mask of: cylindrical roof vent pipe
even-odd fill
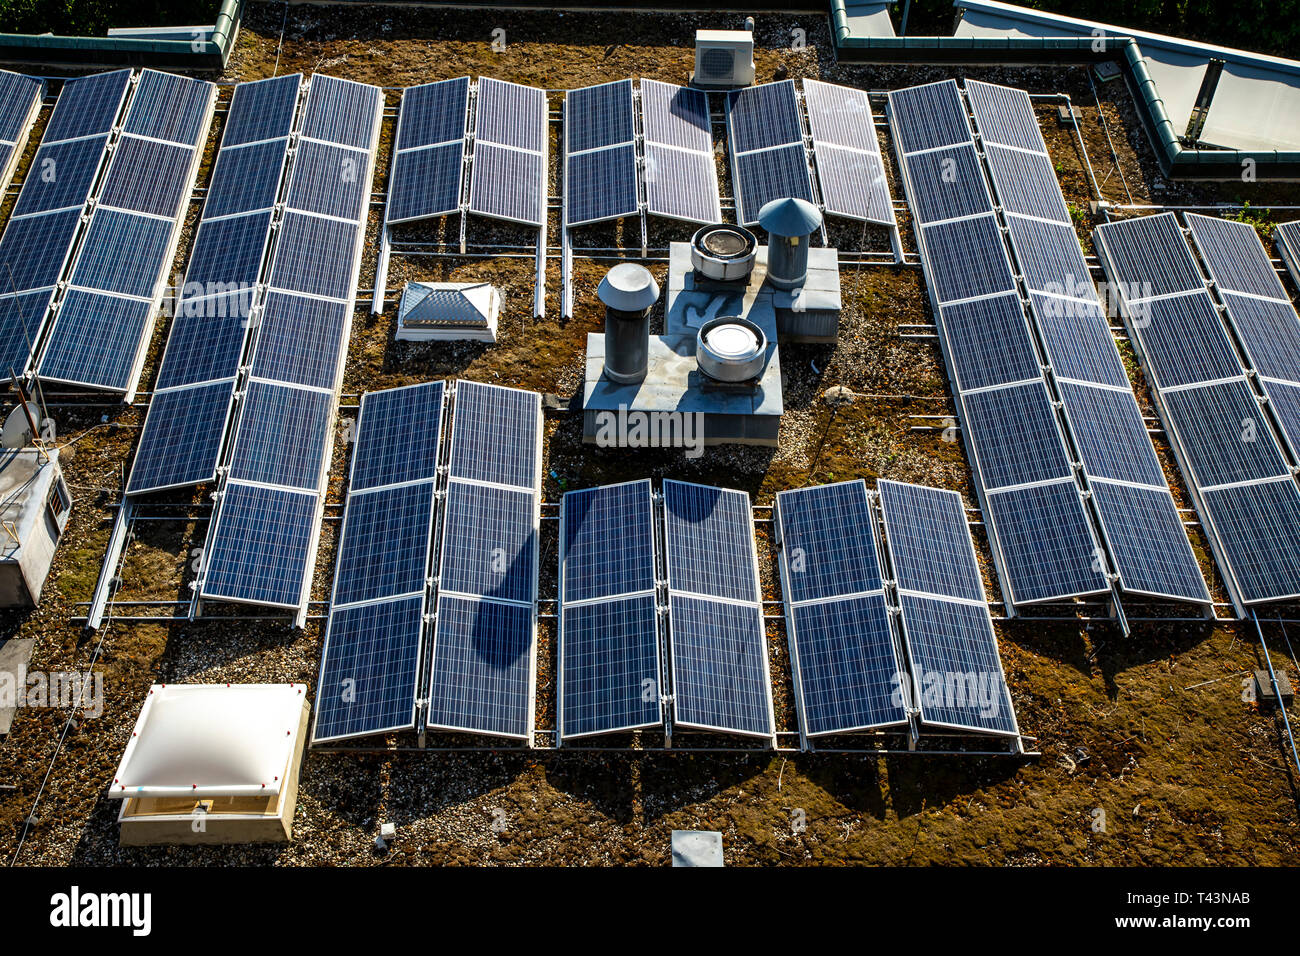
[[[809,239],[822,225],[822,215],[814,204],[795,198],[785,198],[771,201],[760,209],[759,224],[769,234],[767,273],[768,280],[776,287],[782,289],[802,288],[807,277]]]
[[[650,272],[642,266],[634,263],[623,263],[612,268],[600,283],[596,294],[606,306],[604,375],[619,384],[635,384],[644,380],[648,370],[649,332],[649,314],[659,296],[659,288]]]

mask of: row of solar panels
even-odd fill
[[[705,92],[644,79],[636,90],[630,78],[566,92],[564,116],[564,224],[571,227],[634,215],[644,206],[652,214],[693,222],[717,222],[721,217],[708,98]],[[473,91],[468,76],[409,88],[403,94],[387,210],[390,224],[456,213],[463,206],[465,137],[473,136],[468,211],[540,227],[546,213],[547,106],[545,91],[482,77]],[[766,201],[789,196],[814,201],[799,96],[791,80],[728,93],[727,112],[739,222],[753,224]],[[806,79],[804,89],[823,201],[828,213],[893,225],[894,215],[868,97],[864,92]]]
[[[936,319],[991,540],[1009,603],[1023,605],[1119,591],[1208,605],[1211,599],[1112,337],[1028,97],[1024,92],[972,81],[965,85],[983,153],[976,145],[966,104],[955,82],[947,81],[890,93],[890,115]]]
[[[361,402],[317,697],[314,741],[321,742],[414,727],[532,739],[533,717],[538,528],[540,517],[541,407],[538,393],[464,381],[449,387],[438,381],[366,394]],[[436,603],[430,616],[428,603],[436,585]]]
[[[122,70],[66,80],[0,242],[0,265],[6,270],[9,292],[0,308],[0,362],[14,375],[36,370],[43,379],[129,395],[133,394],[200,163],[216,95],[215,84],[150,70]],[[4,90],[25,102],[12,105],[19,116],[27,115],[40,90],[29,83],[6,83]]]

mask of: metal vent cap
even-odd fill
[[[702,227],[693,235],[691,243],[691,259],[693,268],[706,277],[721,281],[743,280],[752,272],[757,249],[757,238],[743,227],[729,224],[714,224]]]
[[[697,334],[697,362],[701,372],[717,380],[727,382],[741,382],[757,377],[765,366],[767,343],[766,336],[760,327],[746,318],[732,316],[716,318],[705,323]]]

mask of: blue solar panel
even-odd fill
[[[1005,248],[994,216],[990,214],[982,217],[932,225],[924,229],[927,254],[931,264],[931,281],[939,304],[1014,290],[1016,286],[1008,264]]]
[[[951,79],[940,82],[893,91],[889,95],[889,113],[891,125],[901,155],[939,147],[967,143],[971,138],[971,131],[965,110],[955,83]]]
[[[784,198],[799,198],[812,202],[811,183],[796,90],[792,79],[727,93],[727,119],[733,165],[733,186],[736,196],[738,222],[745,224],[756,223],[761,209],[767,202]]]
[[[299,145],[289,185],[290,202],[295,209],[350,220],[357,220],[367,208],[369,197],[368,187],[370,182],[368,154],[351,148],[305,140]]]
[[[183,288],[183,296],[188,299],[199,299],[211,296],[230,297],[224,306],[226,312],[246,315],[262,268],[265,247],[273,213],[269,211],[202,223],[195,238]],[[214,311],[205,305],[204,311]]]
[[[321,480],[322,459],[328,436],[334,400],[332,393],[295,388],[254,380],[248,385],[231,458],[231,478],[305,490],[318,488]]]
[[[413,727],[424,603],[422,596],[359,607],[332,610],[315,701],[316,717],[313,740],[317,742],[398,730]]]
[[[118,142],[98,199],[100,205],[174,218],[188,200],[190,181],[195,155],[194,150],[183,146],[159,143],[131,136],[122,136]]]
[[[1219,290],[1239,292],[1276,300],[1286,299],[1287,294],[1277,275],[1253,225],[1245,222],[1227,220],[1189,213],[1185,218],[1197,248]]]
[[[319,505],[319,495],[263,487],[230,481],[224,487],[216,527],[210,535],[203,555],[203,597],[297,608],[303,599],[305,573],[310,560]]]
[[[704,92],[643,78],[640,88],[644,135],[646,206],[650,213],[696,222],[716,222],[721,220],[708,99]]]
[[[1165,393],[1163,397],[1168,413],[1179,423],[1178,428],[1191,469],[1202,487],[1262,479],[1286,473],[1287,468],[1251,390],[1243,379]]]
[[[1141,487],[1098,480],[1091,483],[1091,490],[1100,516],[1102,529],[1121,574],[1124,591],[1160,596],[1181,596],[1204,600],[1207,595],[1201,571],[1188,543],[1181,517],[1166,487]]]
[[[1274,481],[1207,491],[1204,495],[1205,506],[1211,521],[1217,530],[1232,574],[1237,583],[1244,602],[1250,604],[1300,596],[1300,496],[1291,478],[1285,477]]]
[[[281,180],[284,155],[288,144],[285,139],[276,139],[231,149],[224,149],[219,153],[209,184],[202,216],[206,219],[271,208],[275,205]]]
[[[691,597],[675,593],[670,595],[672,642],[674,718],[677,725],[688,728],[734,732],[765,737],[773,733],[771,687],[767,666],[765,635],[760,607]]]
[[[257,81],[238,84],[232,96],[222,140],[222,148],[287,137],[292,129],[302,77],[297,73]]]
[[[326,219],[301,213],[287,212],[282,219],[276,254],[269,278],[270,285],[277,289],[344,300],[348,299],[355,282],[355,243],[358,227],[355,223]]]
[[[42,324],[54,290],[46,289],[33,292],[0,296],[0,373],[6,374],[11,373],[21,376],[35,344],[34,336]]]
[[[1033,315],[1043,340],[1043,344],[1058,379],[1070,379],[1129,388],[1130,384],[1110,330],[1107,316],[1097,303],[1032,294],[1030,298]]]
[[[1300,285],[1300,221],[1276,225],[1274,232],[1274,236],[1278,251],[1291,275],[1293,283]]]
[[[665,543],[669,584],[672,589],[696,594],[743,601],[757,601],[757,584],[749,498],[745,493],[669,480],[663,486],[665,514]]]
[[[793,606],[787,622],[793,627],[792,650],[799,681],[801,721],[805,734],[811,736],[902,724],[908,720],[900,688],[904,677],[895,655],[884,596],[876,595]]]
[[[345,346],[344,338],[351,319],[351,309],[342,303],[273,292],[267,295],[259,323],[258,340],[252,363],[252,374],[257,377],[332,391],[338,372],[340,354]]]
[[[300,136],[348,146],[367,151],[373,148],[376,131],[376,117],[383,104],[383,92],[377,87],[318,73],[312,76],[309,82],[309,91],[300,124]]]
[[[425,725],[438,729],[459,730],[509,737],[527,737],[532,727],[532,680],[534,632],[532,607],[442,595],[438,601],[430,685],[430,699]]]
[[[63,298],[40,364],[40,373],[43,378],[87,385],[110,391],[126,392],[140,357],[137,352],[147,330],[151,327],[152,307],[148,302],[74,289],[70,289]]]
[[[539,482],[540,415],[540,397],[537,393],[461,380],[456,386],[455,405],[449,472],[451,477],[531,489]]]
[[[828,213],[875,223],[892,224],[894,220],[892,200],[883,164],[878,153],[853,151],[816,142],[814,149],[823,204]]]
[[[647,727],[661,723],[662,717],[655,597],[651,594],[564,607],[560,667],[563,738]]]
[[[1104,224],[1097,229],[1096,236],[1105,249],[1109,272],[1126,277],[1125,297],[1131,301],[1180,292],[1204,290],[1204,280],[1172,213],[1166,213]]]
[[[433,479],[436,475],[441,435],[442,405],[444,386],[440,380],[412,386],[368,393],[363,399],[351,474],[350,489],[354,492],[382,485]]]
[[[566,167],[566,223],[571,226],[634,215],[639,209],[635,146],[630,144],[568,156]]]
[[[640,85],[640,94],[646,142],[671,146],[698,153],[704,152],[712,154],[713,148],[712,130],[708,99],[706,92],[643,78]]]
[[[1007,219],[1011,242],[1028,289],[1064,295],[1092,294],[1090,274],[1083,256],[1079,240],[1072,225],[1049,223],[1009,215]]]
[[[1080,504],[1078,489],[1073,480],[1063,480],[1057,483],[1035,486],[987,495],[987,518],[993,523],[1008,578],[1014,585],[1014,603],[1021,604],[1058,600],[1063,597],[1100,593],[1108,589],[1098,562],[1097,547]]]
[[[803,135],[797,94],[793,79],[740,89],[727,94],[727,117],[732,154],[737,154],[795,143],[802,143]]]
[[[1035,152],[1045,152],[1045,147],[1029,95],[1020,90],[967,79],[965,85],[982,139],[985,144],[995,143]]]
[[[991,202],[986,183],[973,145],[967,143],[907,158],[907,166],[912,186],[912,213],[919,223],[926,224],[989,212]]]
[[[1153,450],[1143,418],[1129,390],[1118,390],[1068,382],[1058,382],[1058,387],[1085,469],[1090,476],[1130,482],[1162,488],[1166,486],[1163,472]]]
[[[1000,202],[1006,212],[1067,223],[1071,220],[1056,178],[1052,161],[1046,153],[1028,153],[985,144],[985,152],[991,175],[997,187]]]
[[[777,498],[788,601],[795,602],[880,590],[881,586],[879,563],[872,528],[872,517],[864,485],[860,480],[781,492]]]
[[[215,92],[214,85],[201,80],[145,69],[139,76],[123,127],[124,132],[194,147],[204,135]]]
[[[49,144],[109,131],[114,126],[132,76],[132,70],[124,69],[111,72],[73,78],[65,81],[43,137],[43,144]]]
[[[967,390],[1040,379],[1041,373],[1038,357],[1029,338],[1019,297],[1013,294],[940,307],[943,329],[950,346],[955,375],[960,390]]]
[[[52,287],[59,281],[81,218],[82,211],[80,207],[61,212],[10,220],[0,241],[0,268],[10,290],[25,291]],[[35,317],[36,322],[30,329],[33,335],[37,334],[44,319],[44,314]]]
[[[1251,364],[1261,376],[1292,382],[1300,382],[1300,321],[1288,300],[1272,300],[1221,292],[1221,298]]]
[[[71,207],[81,207],[89,196],[97,174],[108,137],[97,137],[41,146],[34,160],[13,211],[15,217]]]
[[[565,98],[567,150],[570,154],[631,142],[635,139],[632,80],[619,80],[614,82],[568,91]]]
[[[448,484],[444,525],[440,588],[445,591],[519,602],[532,602],[535,598],[536,582],[537,522],[536,499],[533,493],[454,481]]]
[[[650,481],[640,481],[570,492],[564,496],[562,507],[563,544],[561,572],[564,602],[572,602],[654,590],[654,548]]]
[[[435,492],[432,481],[349,495],[336,572],[334,603],[342,605],[422,592],[427,578]]]
[[[397,146],[398,151],[457,141],[464,140],[470,81],[468,76],[410,87],[402,93]]]
[[[544,222],[546,203],[548,106],[545,91],[482,77],[478,85],[475,144],[473,153],[470,210],[479,214],[540,226]]]
[[[28,131],[34,107],[38,107],[44,92],[44,83],[37,78],[7,71],[0,71],[0,142],[12,145],[25,136]]]
[[[898,589],[983,603],[985,599],[982,578],[976,563],[962,499],[956,492],[890,481],[879,481],[878,486],[895,581]]]
[[[464,147],[462,140],[450,144],[398,152],[395,157],[387,209],[388,222],[410,221],[458,211],[461,197]]]
[[[738,185],[737,210],[738,220],[746,226],[758,222],[759,213],[766,204],[777,199],[796,198],[811,202],[813,198],[806,153],[802,143],[768,150],[739,154],[735,156],[735,174]]]
[[[963,426],[968,428],[976,445],[980,467],[986,488],[993,489],[1069,477],[1070,470],[1055,422],[1052,406],[1042,381],[998,390],[970,394],[964,397],[966,416]]]
[[[150,299],[154,298],[161,269],[166,266],[167,253],[175,222],[101,208],[94,213],[72,272],[71,283],[76,286]]]
[[[149,415],[143,428],[127,489],[128,494],[205,482],[213,479],[225,432],[226,418],[231,396],[230,382],[219,382],[215,384],[155,393],[151,398]]]
[[[547,102],[544,90],[485,77],[479,80],[476,116],[476,140],[540,153],[545,151],[547,136]]]

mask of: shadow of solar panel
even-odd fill
[[[355,277],[354,252],[358,226],[354,223],[331,220],[295,212],[286,212],[282,220],[275,258],[268,284],[277,289],[344,300],[349,298]]]
[[[665,542],[669,586],[675,590],[741,601],[756,601],[758,597],[751,513],[748,495],[739,492],[665,479],[663,490],[665,517]]]
[[[1007,212],[1057,221],[1069,224],[1071,219],[1059,186],[1051,159],[1046,154],[1028,153],[985,143],[985,153],[1001,204]]]
[[[1209,596],[1198,564],[1189,546],[1182,519],[1166,487],[1141,488],[1099,480],[1091,483],[1092,494],[1100,515],[1102,528],[1126,593],[1141,593],[1156,596],[1175,596],[1190,600],[1208,602]]]
[[[64,296],[40,364],[40,373],[43,378],[81,384],[110,391],[126,391],[134,370],[141,341],[152,320],[152,306],[146,302],[71,288]]]
[[[464,140],[470,81],[467,76],[407,88],[402,95],[399,139],[396,148],[403,150]]]
[[[423,597],[413,598],[332,611],[316,698],[316,713],[313,741],[318,742],[413,728],[415,719],[415,704],[423,613]]]
[[[974,555],[963,501],[958,494],[940,489],[881,480],[878,487],[896,584],[898,589],[984,603],[985,599],[982,579]]]
[[[318,73],[310,77],[308,94],[300,125],[300,136],[368,150],[373,146],[376,109],[382,105],[383,92],[376,87]]]
[[[1029,289],[1079,297],[1095,296],[1087,264],[1084,259],[1077,234],[1072,225],[1048,223],[1009,215],[1006,220],[1012,244],[1022,273]]]
[[[737,201],[742,224],[749,225],[756,223],[762,207],[775,199],[797,198],[812,202],[812,195],[806,154],[803,145],[793,145],[763,151],[740,154],[735,156],[740,186],[740,195]]]
[[[1153,450],[1144,420],[1129,390],[1122,391],[1058,380],[1058,388],[1085,469],[1089,476],[1164,488],[1166,484],[1163,472]]]
[[[1228,290],[1280,300],[1289,300],[1253,225],[1247,223],[1188,213],[1185,218],[1201,256],[1220,291]]]
[[[80,211],[92,189],[108,137],[97,137],[41,146],[25,181],[12,215],[16,217],[72,207]]]
[[[289,205],[296,209],[344,219],[355,220],[360,217],[369,200],[368,187],[370,180],[368,155],[355,149],[308,141],[299,144],[288,191]]]
[[[124,132],[194,147],[204,131],[206,115],[215,91],[212,85],[204,81],[147,69],[141,72],[123,126]]]
[[[1206,491],[1203,496],[1206,509],[1216,530],[1245,603],[1252,604],[1300,596],[1300,494],[1290,477],[1273,481]]]
[[[533,602],[536,590],[537,504],[533,493],[454,481],[448,484],[443,524],[443,539],[439,586],[442,591],[519,602]]]
[[[314,388],[333,390],[345,336],[351,317],[350,309],[343,303],[270,292],[266,299],[260,319],[257,344],[252,363],[253,376]]]
[[[452,477],[528,489],[537,487],[539,465],[540,397],[537,393],[461,380],[456,386],[449,473]]]
[[[336,573],[334,603],[342,605],[423,592],[427,576],[435,491],[432,481],[349,496]]]
[[[296,608],[302,600],[303,582],[310,553],[319,501],[317,494],[261,487],[237,482],[226,483],[218,519],[219,528],[210,537],[204,554],[202,596],[213,599],[224,599]]]
[[[381,485],[432,479],[437,473],[444,386],[440,380],[412,386],[369,393],[363,398],[363,410],[359,419],[349,489],[354,492]]]
[[[278,195],[287,140],[278,139],[248,145],[235,149],[224,149],[219,153],[209,184],[203,211],[204,218],[208,219],[274,207]]]
[[[571,226],[634,215],[639,211],[635,147],[630,144],[569,156],[566,165],[566,223]]]
[[[545,164],[541,155],[503,147],[484,142],[475,142],[470,202],[470,210],[479,214],[539,226],[543,220],[544,201],[543,197]]]
[[[479,79],[476,112],[476,141],[513,147],[538,153],[545,152],[547,137],[547,99],[543,90],[484,77]]]
[[[131,471],[127,494],[134,494],[214,480],[225,430],[231,395],[231,382],[224,382],[166,392],[155,392],[150,401],[151,412],[145,423]]]
[[[567,151],[571,154],[634,141],[635,136],[633,106],[633,93],[631,80],[619,80],[613,82],[569,91],[565,98]]]
[[[987,495],[987,517],[993,521],[1014,603],[1025,604],[1050,601],[1072,596],[1102,593],[1107,590],[1106,580],[1097,566],[1096,546],[1080,504],[1078,488],[1073,481],[1064,479],[1056,484],[1035,486]]]
[[[966,414],[963,424],[974,441],[985,486],[989,489],[1015,486],[1069,477],[1071,472],[1057,428],[1053,410],[1045,388],[1040,380],[1027,384],[967,395],[963,398]]]
[[[306,490],[316,490],[321,480],[322,461],[333,409],[333,394],[290,387],[253,380],[248,386],[231,457],[230,476],[235,479]]]
[[[1288,471],[1252,391],[1243,378],[1238,380],[1164,393],[1163,400],[1170,416],[1176,423],[1191,468],[1202,488],[1278,476]]]
[[[894,221],[892,203],[883,164],[878,154],[846,150],[818,143],[814,150],[824,206],[829,213],[880,223],[890,224]]]
[[[562,504],[563,547],[562,554],[563,601],[568,602],[653,590],[655,586],[652,511],[650,482],[646,480],[571,492],[564,496]]]
[[[941,304],[996,293],[1014,291],[1016,287],[996,219],[990,215],[933,225],[924,229],[926,253],[931,262],[931,281],[935,288],[935,296]]]
[[[0,241],[0,268],[10,287],[20,291],[51,287],[58,283],[81,217],[81,207],[65,211],[19,219],[11,218]],[[39,332],[39,324],[30,329],[34,333]]]
[[[794,143],[802,144],[803,136],[797,95],[793,79],[731,91],[727,95],[728,120],[731,138],[730,149],[736,154]]]
[[[662,722],[655,596],[646,595],[564,608],[561,653],[562,709],[564,739],[655,726]]]
[[[702,91],[642,78],[640,88],[645,142],[673,146],[686,150],[712,154],[713,146],[711,122],[707,95]]]
[[[777,493],[782,549],[786,562],[787,601],[796,602],[878,590],[882,587],[879,562],[872,530],[873,521],[864,486],[860,480]]]
[[[645,182],[647,211],[655,214],[692,222],[712,223],[721,220],[714,161],[711,153],[686,151],[647,143],[645,147],[645,161],[643,177]]]
[[[1080,300],[1056,298],[1030,293],[1031,308],[1057,379],[1071,379],[1128,388],[1130,384],[1109,328],[1109,319],[1097,304]]]
[[[388,220],[393,223],[445,215],[459,210],[462,185],[463,157],[463,142],[457,141],[445,145],[400,152],[395,157],[392,175],[391,194],[388,205]]]
[[[98,200],[98,205],[118,208],[171,218],[175,217],[188,197],[194,151],[186,147],[160,143],[124,135],[118,142]]]
[[[950,346],[951,362],[959,388],[966,390],[1040,379],[1040,365],[1026,326],[1019,297],[1010,293],[1006,295],[940,307],[942,326]]]
[[[922,722],[937,726],[1013,735],[1018,732],[986,606],[940,600],[904,594],[900,599],[908,648],[918,689]]]
[[[34,336],[44,321],[54,290],[50,288],[16,295],[11,294],[0,296],[0,373],[11,373],[18,376],[22,375],[34,348]]]
[[[505,737],[527,737],[532,723],[531,683],[533,634],[531,607],[445,596],[439,597],[426,726],[450,730],[462,730]]]
[[[966,112],[955,82],[946,80],[941,82],[893,91],[889,95],[890,123],[901,153],[906,154],[938,147],[967,143],[972,138]]]
[[[301,74],[291,74],[236,85],[231,101],[221,144],[223,148],[266,140],[287,137],[291,131],[300,90]]]
[[[165,265],[174,225],[171,221],[100,208],[93,214],[72,272],[71,282],[73,286],[153,299],[161,270]]]
[[[1001,144],[1035,152],[1046,152],[1033,106],[1027,93],[1022,90],[967,80],[965,86],[981,136],[985,143]]]
[[[129,68],[115,71],[72,78],[65,81],[43,137],[44,145],[99,133],[107,133],[114,126],[133,73]]]
[[[764,630],[759,607],[702,599],[676,594],[670,595],[675,724],[684,727],[765,736],[773,732]]]

